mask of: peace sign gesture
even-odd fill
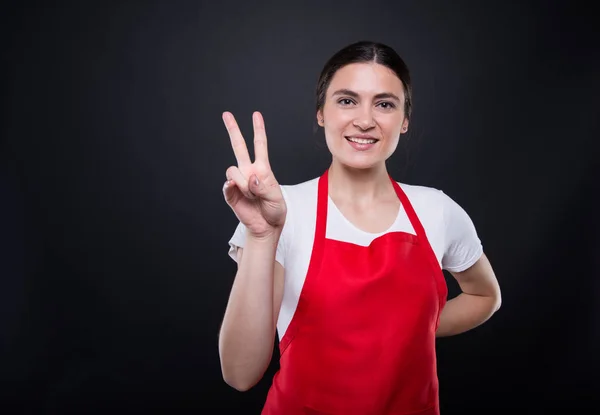
[[[246,143],[235,119],[231,113],[223,112],[223,120],[228,131],[231,143],[238,165],[229,167],[226,172],[227,180],[223,189],[225,200],[232,209],[241,223],[245,225],[251,235],[257,237],[265,237],[271,235],[276,228],[282,228],[284,224],[287,210],[280,187],[271,170],[268,157],[266,132],[262,115],[258,112],[254,112],[253,117],[255,161],[251,162]]]

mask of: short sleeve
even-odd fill
[[[280,263],[285,268],[285,258],[287,250],[287,246],[286,242],[290,240],[291,224],[291,220],[292,210],[287,195],[283,186],[281,186],[282,193],[287,205],[287,209],[286,220],[278,244],[276,252],[276,261]],[[237,253],[237,248],[243,248],[245,244],[247,228],[240,221],[238,224],[229,242],[229,249],[228,254],[234,261],[238,262]]]
[[[472,219],[463,208],[446,194],[442,192],[444,200],[444,221],[445,233],[444,238],[445,242],[444,254],[442,258],[442,268],[451,272],[461,272],[472,266],[481,256],[483,252],[483,248]]]

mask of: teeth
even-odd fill
[[[348,140],[356,143],[363,144],[371,144],[376,142],[378,140],[372,139],[363,139],[351,137],[349,137]]]

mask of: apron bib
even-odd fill
[[[328,170],[319,178],[315,239],[309,267],[294,316],[280,343],[280,369],[275,375],[261,415],[335,414],[340,415],[439,415],[438,388],[435,348],[435,335],[441,311],[446,302],[447,288],[443,273],[417,216],[404,192],[394,180],[390,179],[416,233],[390,232],[375,239],[368,247],[326,239],[328,196]]]

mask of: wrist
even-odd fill
[[[282,232],[282,227],[275,227],[271,229],[271,230],[257,234],[249,232],[247,234],[247,243],[250,243],[258,245],[277,245]]]

